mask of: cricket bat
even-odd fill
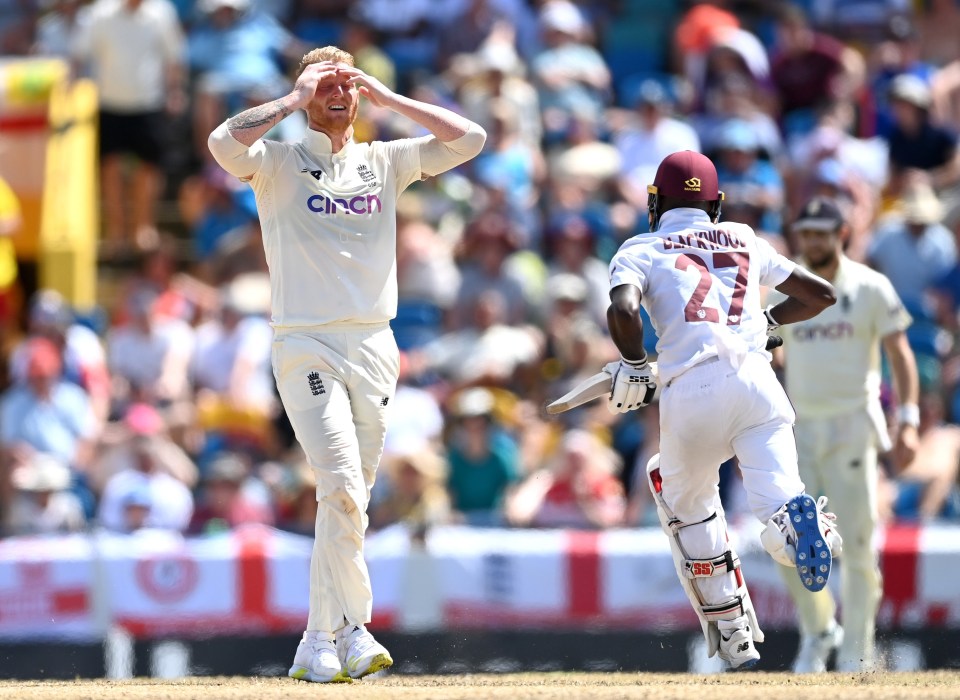
[[[552,416],[572,409],[598,398],[609,395],[611,391],[612,375],[605,366],[604,370],[583,381],[570,391],[546,406],[546,412]],[[657,376],[656,361],[650,364],[655,377]],[[618,363],[609,363],[614,366]]]

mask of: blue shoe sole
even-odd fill
[[[788,501],[787,507],[789,516],[798,537],[796,566],[801,582],[806,589],[812,592],[820,591],[826,586],[832,567],[832,555],[825,539],[820,531],[816,504],[813,498],[806,494],[802,494]]]
[[[759,663],[760,659],[751,659],[736,667],[729,667],[726,672],[733,673],[744,671],[748,671],[754,669]]]

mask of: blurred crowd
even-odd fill
[[[7,360],[0,406],[0,506],[5,534],[156,527],[200,534],[254,521],[312,535],[316,507],[313,480],[277,398],[270,366],[269,286],[252,192],[215,166],[205,146],[207,134],[228,115],[286,93],[299,57],[312,47],[335,43],[355,55],[358,67],[404,93],[463,112],[488,130],[485,152],[462,168],[415,185],[400,200],[398,228],[399,313],[393,325],[402,353],[401,382],[393,402],[385,452],[368,515],[374,530],[402,521],[419,530],[441,523],[602,528],[656,523],[640,473],[659,442],[657,405],[615,419],[600,402],[548,419],[542,406],[618,356],[606,331],[607,263],[622,241],[646,230],[646,187],[662,157],[681,149],[700,150],[715,159],[726,198],[722,218],[748,223],[786,255],[794,251],[788,224],[809,196],[825,193],[845,203],[852,226],[846,254],[887,274],[915,320],[909,332],[922,383],[920,447],[912,464],[883,463],[881,509],[886,519],[960,518],[956,479],[960,457],[960,263],[956,252],[960,230],[960,4],[955,0],[713,0],[114,0],[0,0],[0,55],[58,55],[98,82],[103,110],[152,114],[162,148],[120,143],[100,174],[104,209],[103,265],[118,255],[135,261],[118,292],[95,313],[74,309],[53,290],[27,290],[20,322],[7,325],[3,347]],[[417,125],[366,103],[355,126],[359,141],[420,135]],[[267,137],[298,141],[306,123],[291,116]],[[16,207],[0,195],[0,234],[15,233]],[[175,204],[176,225],[157,224],[157,201]],[[731,488],[728,519],[745,513]],[[725,466],[723,485],[737,482],[736,464]],[[648,325],[647,350],[654,356],[656,339]]]

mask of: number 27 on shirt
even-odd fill
[[[675,266],[679,270],[684,272],[693,267],[700,273],[700,279],[692,295],[685,305],[684,314],[686,322],[703,322],[720,323],[720,310],[715,307],[703,305],[714,281],[713,271],[725,268],[737,268],[729,310],[726,316],[726,325],[739,326],[747,287],[749,264],[749,254],[742,252],[715,252],[707,255],[696,253],[683,253],[677,256]]]

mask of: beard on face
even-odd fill
[[[309,115],[311,122],[322,130],[327,130],[334,131],[347,129],[355,120],[358,112],[359,100],[355,100],[346,105],[346,109],[342,111],[330,111],[327,106],[320,108],[310,110]]]
[[[833,248],[820,251],[804,251],[804,257],[811,267],[816,268],[824,268],[834,263],[837,258],[837,253]]]

